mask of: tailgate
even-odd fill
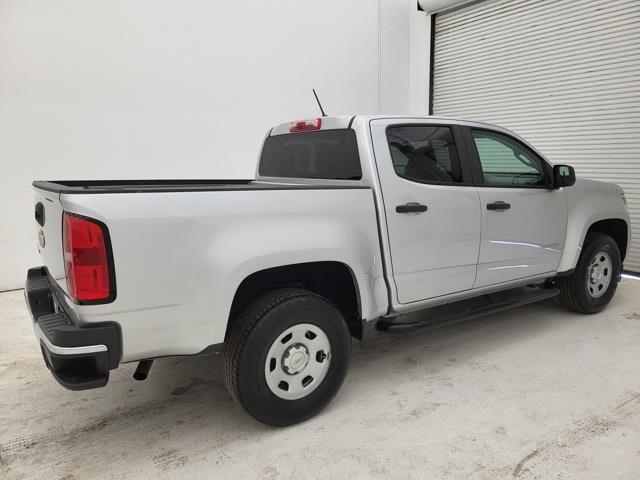
[[[63,209],[59,199],[60,195],[58,192],[53,192],[34,187],[34,226],[37,246],[42,260],[42,265],[46,266],[51,276],[66,293],[67,289],[65,274],[64,255],[62,241],[62,221]]]

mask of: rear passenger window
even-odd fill
[[[409,180],[424,183],[457,183],[462,181],[460,163],[451,128],[442,126],[412,125],[410,126],[395,126],[387,129],[387,137],[394,168],[398,175]]]

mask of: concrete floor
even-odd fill
[[[339,395],[323,413],[306,423],[283,429],[268,428],[250,419],[229,397],[222,382],[220,357],[176,358],[157,360],[146,383],[132,380],[133,365],[126,365],[113,373],[107,388],[74,393],[59,387],[45,368],[19,291],[0,294],[0,475],[1,479],[180,478],[454,478],[493,479],[508,478],[565,478],[640,479],[640,281],[624,280],[612,304],[602,315],[586,316],[568,313],[553,302],[533,306],[410,337],[382,336],[365,345],[355,343],[350,373]]]

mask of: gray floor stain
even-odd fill
[[[54,480],[153,478],[175,479],[204,478],[413,478],[488,480],[570,478],[640,479],[640,375],[640,312],[637,308],[640,283],[624,279],[610,307],[595,315],[575,315],[554,304],[541,304],[418,335],[397,337],[381,336],[366,347],[354,342],[352,363],[343,388],[323,412],[304,423],[283,430],[258,424],[235,404],[224,387],[220,356],[160,359],[148,381],[138,383],[131,378],[135,365],[126,363],[112,373],[107,388],[71,393],[58,385],[44,366],[20,292],[0,293],[0,417],[0,479],[50,478]]]
[[[192,389],[206,384],[207,382],[200,378],[191,378],[190,383],[184,386],[177,387],[171,391],[172,395],[178,396],[183,395],[188,392]]]
[[[175,470],[186,465],[188,461],[188,457],[184,455],[180,455],[177,449],[173,449],[164,451],[160,454],[153,457],[153,462],[157,469],[164,473],[171,470]]]
[[[632,416],[640,415],[640,392],[629,392],[625,399],[599,414],[594,414],[575,422],[573,427],[563,432],[555,438],[539,446],[523,457],[516,465],[513,471],[513,478],[518,477],[526,471],[525,467],[530,461],[539,457],[546,457],[561,456],[563,451],[575,447],[584,442],[603,435],[616,428],[626,419]]]

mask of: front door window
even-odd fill
[[[518,187],[537,186],[547,186],[544,161],[528,148],[521,143],[510,137],[496,132],[474,129],[473,135],[481,166],[485,185],[492,186],[514,186]]]

